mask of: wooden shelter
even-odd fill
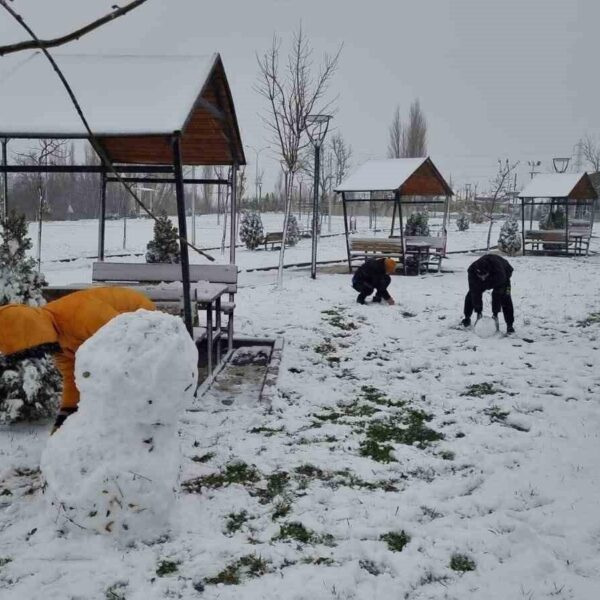
[[[394,159],[368,161],[338,186],[335,191],[342,195],[348,264],[351,273],[353,261],[361,260],[368,255],[382,255],[396,257],[402,262],[405,274],[407,260],[412,254],[421,257],[421,249],[425,251],[427,265],[431,258],[437,261],[439,270],[446,246],[448,201],[453,192],[430,158],[420,158]],[[350,238],[347,213],[347,204],[353,202],[384,202],[393,204],[393,214],[389,238]],[[440,236],[415,239],[408,239],[404,234],[403,206],[422,204],[443,204],[443,222]],[[399,235],[395,234],[396,219],[398,219]]]
[[[549,254],[569,256],[587,254],[594,224],[594,206],[598,196],[591,180],[587,173],[551,173],[536,176],[520,193],[523,248],[523,254]],[[534,212],[541,207],[547,209],[539,215],[541,219],[538,227],[534,229]],[[529,218],[529,228],[525,229],[527,217]]]
[[[189,280],[189,265],[184,184],[230,185],[231,200],[230,263],[235,263],[236,215],[236,174],[238,166],[246,163],[232,96],[220,55],[206,56],[54,56],[74,92],[98,144],[118,174],[128,183],[168,182],[176,185],[185,321],[191,331],[191,310]],[[41,53],[33,53],[28,57],[7,66],[0,74],[2,89],[0,96],[0,138],[3,142],[3,158],[0,173],[8,174],[21,172],[99,172],[102,180],[99,216],[98,258],[104,260],[106,183],[118,181],[109,165],[103,163],[84,165],[7,165],[6,145],[9,139],[88,139],[89,135],[50,64]],[[183,165],[229,165],[232,175],[227,179],[192,179],[183,177]]]

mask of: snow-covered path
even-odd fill
[[[274,290],[274,273],[246,273],[241,276],[237,315],[239,332],[286,338],[277,396],[271,408],[257,406],[245,397],[228,407],[201,400],[181,423],[183,454],[182,485],[170,538],[120,550],[101,537],[57,535],[34,475],[22,469],[35,469],[46,437],[43,428],[2,429],[0,442],[0,598],[13,599],[265,599],[521,599],[595,600],[600,588],[600,370],[600,323],[581,323],[598,311],[600,256],[575,259],[532,257],[511,258],[517,335],[484,340],[458,328],[466,284],[466,269],[473,256],[455,255],[445,263],[451,274],[393,278],[392,291],[398,305],[357,305],[347,275],[321,274],[312,282],[306,270],[288,271],[283,291]],[[489,315],[489,294],[483,306]]]

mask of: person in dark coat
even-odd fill
[[[471,316],[474,310],[479,320],[483,311],[482,295],[485,290],[492,290],[492,311],[494,319],[498,319],[498,313],[502,310],[507,327],[507,333],[514,333],[514,312],[511,295],[511,276],[513,272],[513,268],[507,260],[498,255],[486,254],[471,264],[468,269],[468,278],[469,290],[465,296],[463,326],[468,327],[471,323]]]
[[[374,302],[381,302],[382,299],[392,306],[395,302],[387,290],[391,282],[390,274],[394,272],[396,268],[396,261],[390,258],[381,258],[379,259],[367,259],[357,270],[352,279],[352,287],[359,292],[357,299],[357,303],[364,304],[367,297],[376,292],[372,300]]]

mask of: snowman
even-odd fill
[[[136,540],[154,539],[166,531],[178,481],[180,454],[177,424],[182,411],[192,403],[197,383],[197,349],[179,318],[156,312],[140,310],[115,317],[81,346],[76,355],[75,375],[80,397],[78,409],[50,439],[41,459],[41,470],[46,482],[46,493],[52,511],[58,512],[58,522],[63,529],[98,532],[127,543]]]

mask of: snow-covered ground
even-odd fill
[[[243,398],[226,407],[205,396],[181,419],[182,470],[171,535],[123,549],[104,536],[61,535],[42,495],[37,468],[47,437],[47,426],[3,427],[0,433],[0,598],[5,599],[289,599],[384,599],[595,600],[600,588],[600,360],[599,254],[585,258],[517,257],[512,259],[516,336],[485,339],[458,328],[466,286],[466,268],[475,256],[456,253],[443,263],[448,274],[393,278],[391,291],[398,304],[357,306],[348,276],[320,273],[314,282],[304,269],[286,271],[284,290],[274,289],[275,271],[242,273],[237,301],[237,332],[260,336],[284,336],[285,344],[276,400],[269,409]],[[95,223],[46,224],[46,260],[95,253]],[[43,263],[50,282],[89,281],[91,260],[79,259],[73,263]],[[450,226],[449,250],[483,247],[486,225],[459,234]],[[241,269],[277,264],[277,252],[239,250]],[[150,236],[150,222],[131,221],[131,250],[142,250]],[[320,258],[344,258],[343,236],[322,239]],[[200,227],[203,247],[219,244],[220,232],[207,224]],[[289,263],[309,261],[309,240],[288,252]],[[119,251],[120,223],[110,222],[108,249]],[[266,228],[276,230],[278,214]],[[483,305],[489,315],[489,293]]]

